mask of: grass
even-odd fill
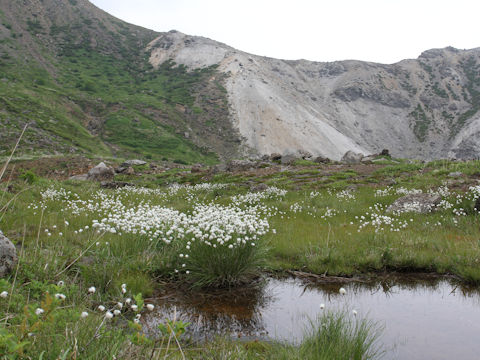
[[[135,311],[124,309],[117,319],[101,324],[105,316],[96,309],[101,303],[112,310],[118,301],[125,302],[125,296],[149,299],[163,282],[192,287],[229,287],[250,281],[264,272],[298,270],[315,274],[350,276],[372,276],[379,272],[399,271],[453,274],[472,284],[480,284],[479,215],[473,209],[473,199],[467,188],[477,183],[479,162],[436,161],[429,163],[395,163],[370,166],[368,172],[343,167],[333,172],[322,164],[258,178],[245,174],[211,174],[210,187],[193,187],[204,181],[202,176],[175,169],[159,174],[146,174],[141,177],[121,175],[122,179],[150,189],[144,192],[99,190],[99,185],[91,182],[57,181],[41,177],[33,170],[23,171],[19,161],[7,168],[0,189],[0,229],[17,245],[20,259],[18,269],[0,282],[0,290],[9,292],[9,301],[0,300],[2,350],[9,348],[15,359],[44,353],[44,358],[56,358],[68,352],[65,358],[107,358],[121,355],[147,359],[153,350],[161,359],[165,354],[135,326]],[[107,231],[96,232],[93,223],[144,205],[173,209],[192,217],[197,204],[223,206],[218,227],[229,224],[226,209],[234,204],[245,213],[239,217],[243,222],[250,210],[268,219],[269,230],[255,239],[255,246],[214,249],[188,235],[183,237],[168,224],[155,236],[125,227],[114,233]],[[276,343],[243,344],[222,340],[196,347],[184,340],[179,344],[190,358],[224,358],[229,354],[234,358],[297,359],[345,358],[338,351],[350,358],[374,358],[373,336],[377,332],[367,320],[350,323],[345,314],[331,314],[315,325],[303,343],[297,346]],[[389,215],[383,210],[408,189],[436,190],[449,181],[449,193],[442,196],[454,206],[426,214]],[[280,191],[251,193],[247,184],[274,181],[289,190],[284,194]],[[373,213],[389,216],[392,224],[372,225],[371,217]],[[309,181],[296,190],[288,183],[298,175],[307,176]],[[42,198],[41,193],[52,187],[57,190],[64,189],[64,195]],[[59,291],[67,296],[64,301],[46,299]],[[168,350],[173,358],[181,356],[178,344]],[[210,225],[202,228],[207,237],[218,232]],[[44,317],[34,314],[38,307],[52,310]],[[191,183],[183,187],[168,189],[161,184]],[[332,178],[330,182],[316,181],[320,174]],[[10,178],[13,165],[22,176]],[[453,170],[463,172],[459,178],[448,177]],[[100,212],[95,204],[103,202],[109,206]],[[247,233],[232,233],[233,239],[244,238]],[[199,210],[200,219],[214,219],[205,216],[206,210]],[[97,293],[88,295],[90,286],[95,286]],[[121,284],[126,284],[127,294],[121,294]],[[109,200],[121,198],[121,207]],[[385,185],[394,176],[397,184]],[[89,317],[80,318],[82,311],[88,311]],[[135,228],[134,216],[127,223]],[[452,208],[466,210],[456,215]],[[64,281],[65,285],[59,288],[58,281]],[[10,184],[14,192],[5,191]],[[188,260],[179,254],[190,254]],[[170,236],[171,243],[163,241]]]

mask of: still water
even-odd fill
[[[153,329],[166,318],[175,318],[192,323],[188,328],[189,335],[197,339],[207,339],[216,334],[225,334],[242,339],[281,340],[295,343],[300,341],[309,321],[326,310],[356,310],[359,317],[367,317],[385,327],[380,340],[386,351],[384,359],[480,359],[480,291],[466,288],[447,280],[403,276],[386,278],[376,282],[341,284],[317,284],[296,279],[267,279],[264,284],[256,289],[240,289],[233,292],[193,293],[166,290],[158,299],[155,312],[146,320],[147,327]],[[338,291],[341,286],[348,292],[341,296]],[[325,304],[325,310],[320,309],[321,303]]]

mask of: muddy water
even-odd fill
[[[191,294],[166,290],[157,301],[156,311],[146,320],[147,327],[153,330],[162,319],[175,317],[191,323],[188,329],[191,336],[198,339],[209,338],[216,334],[225,334],[242,339],[270,339],[299,342],[309,321],[321,313],[320,304],[325,303],[325,309],[355,309],[360,317],[367,317],[384,326],[381,342],[387,351],[384,359],[480,359],[480,296],[478,290],[465,288],[446,280],[399,277],[370,283],[316,285],[296,279],[279,280],[270,278],[260,287],[254,290],[246,289],[225,293]],[[337,292],[342,285],[346,290],[346,295],[341,295]]]

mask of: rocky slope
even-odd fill
[[[251,149],[263,154],[305,151],[338,159],[348,150],[371,153],[387,147],[394,156],[425,159],[451,157],[462,158],[478,157],[480,153],[480,115],[478,111],[480,104],[480,49],[462,51],[452,48],[430,50],[421,54],[419,58],[388,65],[357,61],[343,61],[326,63],[303,61],[287,61],[251,55],[206,38],[190,36],[174,31],[162,34],[150,43],[151,52],[150,61],[155,67],[169,59],[193,69],[218,64],[218,70],[228,76],[226,84],[232,120]]]
[[[123,22],[98,9],[87,0],[0,0],[0,158],[9,153],[25,123],[30,123],[17,154],[28,155],[74,153],[144,157],[182,162],[212,162],[250,155],[306,152],[338,159],[348,150],[370,154],[387,148],[393,156],[426,159],[451,157],[477,158],[480,150],[480,49],[462,51],[452,48],[425,51],[418,59],[386,65],[356,61],[331,62],[287,61],[251,55],[206,38],[190,36],[175,31],[159,33]]]

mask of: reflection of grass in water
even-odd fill
[[[343,311],[338,313],[326,312],[310,324],[310,328],[306,330],[303,342],[299,346],[288,345],[281,343],[273,343],[255,342],[239,343],[224,339],[219,339],[212,343],[207,344],[200,352],[191,351],[188,358],[195,359],[239,359],[320,360],[348,359],[361,360],[380,358],[385,352],[378,342],[383,330],[382,326],[367,319],[360,319]]]

